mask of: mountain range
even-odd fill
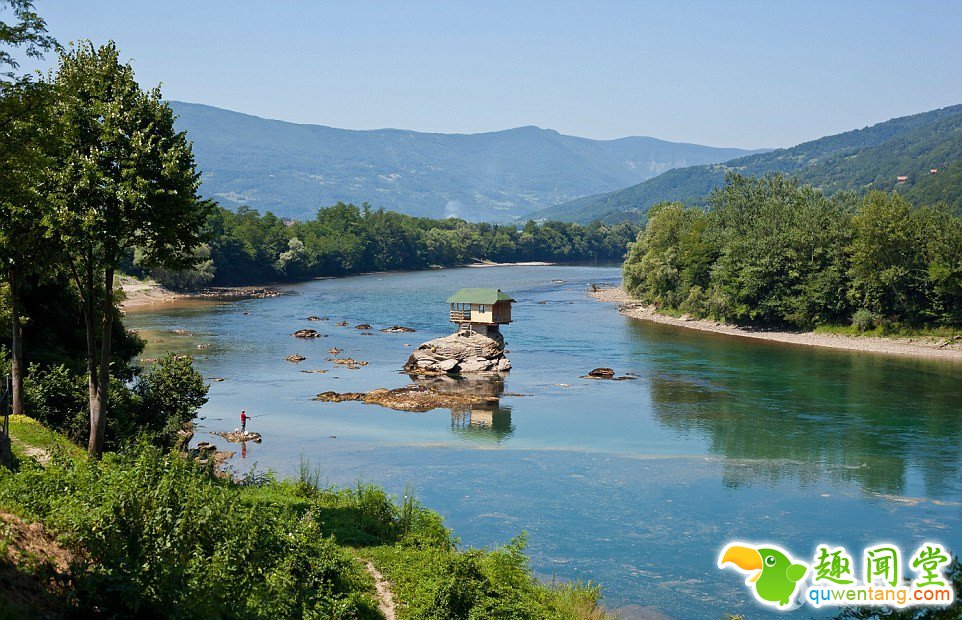
[[[306,219],[314,217],[317,209],[339,201],[361,203],[414,215],[436,217],[456,216],[475,221],[509,222],[527,218],[531,213],[578,197],[606,192],[644,181],[674,168],[726,161],[758,151],[669,142],[648,137],[629,137],[613,140],[591,140],[531,126],[479,134],[446,134],[387,129],[362,131],[270,120],[209,106],[175,101],[170,103],[177,116],[176,127],[188,133],[202,177],[202,193],[229,208],[246,206],[287,218]]]
[[[792,175],[828,194],[844,190],[862,193],[875,189],[898,192],[917,204],[927,204],[942,200],[962,213],[962,104],[923,113],[897,118],[868,127],[818,139],[795,146],[733,159],[724,163],[677,168],[635,185],[620,190],[577,199],[536,212],[531,217],[581,222],[636,220],[643,219],[648,208],[661,201],[680,201],[693,205],[704,204],[712,190],[723,185],[726,173],[730,171],[755,176],[778,172]]]

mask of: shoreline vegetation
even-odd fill
[[[143,310],[162,304],[187,300],[227,301],[244,299],[277,297],[286,294],[280,287],[318,279],[325,279],[338,276],[316,277],[301,281],[279,283],[269,283],[261,285],[223,286],[207,287],[193,291],[176,291],[151,278],[140,279],[130,276],[119,276],[119,284],[125,296],[119,307],[124,310]],[[562,263],[542,261],[497,262],[489,260],[480,261],[449,267],[438,266],[433,268],[443,269],[467,267],[472,268],[482,268],[520,266],[524,267],[557,265]],[[412,271],[405,269],[383,272],[368,272],[348,275],[371,275],[375,273],[394,273]]]
[[[909,357],[962,361],[962,341],[933,336],[900,337],[886,336],[859,336],[811,331],[790,331],[741,326],[705,319],[698,319],[685,314],[674,316],[659,311],[654,305],[646,304],[632,297],[621,287],[596,289],[588,293],[597,301],[615,304],[623,315],[637,320],[730,336],[762,340],[779,343]]]
[[[147,263],[138,248],[128,248],[120,267],[121,272],[140,278],[149,277],[172,289],[189,291],[211,287],[301,282],[316,278],[460,266],[622,260],[628,245],[636,239],[641,227],[630,222],[610,225],[597,223],[586,226],[570,223],[549,221],[507,225],[472,222],[454,218],[440,219],[421,218],[373,208],[369,205],[339,204],[318,209],[314,219],[303,221],[286,220],[242,206],[235,213],[219,206],[212,208],[203,226],[204,241],[191,250],[192,267],[168,268]]]
[[[398,499],[376,486],[359,482],[355,488],[337,488],[321,483],[321,470],[302,459],[299,473],[288,480],[253,471],[241,479],[219,474],[213,463],[194,460],[189,454],[165,451],[140,441],[96,461],[66,437],[25,416],[12,416],[13,471],[0,467],[0,619],[65,618],[94,613],[99,617],[142,617],[339,618],[409,620],[420,618],[490,617],[496,610],[514,618],[562,620],[604,620],[612,616],[600,605],[601,591],[597,584],[540,580],[533,576],[524,551],[525,535],[495,548],[462,548],[439,514],[426,508],[408,492]]]
[[[780,174],[757,179],[729,173],[725,187],[713,192],[705,209],[667,202],[651,208],[645,228],[631,248],[622,269],[622,285],[630,296],[666,315],[706,320],[697,324],[718,332],[721,324],[746,326],[735,333],[794,343],[929,357],[952,357],[962,337],[962,216],[943,203],[915,207],[897,193],[870,192],[862,197],[844,193],[827,197],[817,189]]]

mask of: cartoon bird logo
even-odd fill
[[[731,543],[722,550],[718,560],[718,567],[723,568],[728,564],[732,564],[741,570],[751,574],[745,583],[754,591],[755,598],[760,602],[780,609],[792,602],[800,582],[809,570],[808,566],[802,563],[793,561],[786,551],[774,545],[753,546],[742,543]]]

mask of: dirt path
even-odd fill
[[[876,353],[909,357],[962,361],[962,341],[931,337],[900,338],[860,337],[809,332],[795,332],[771,330],[754,330],[708,320],[695,319],[687,316],[673,317],[659,313],[655,308],[630,297],[621,287],[606,289],[600,289],[589,293],[595,300],[617,304],[621,313],[635,319],[739,337],[759,339],[790,344]]]
[[[10,437],[11,444],[16,445],[25,456],[36,458],[40,465],[45,466],[51,461],[51,455],[47,450],[29,445],[20,440],[15,437]]]
[[[371,575],[375,582],[375,587],[378,597],[378,605],[379,609],[386,620],[396,620],[395,604],[392,592],[391,593],[390,584],[377,569],[371,561],[358,557],[357,560],[363,564],[367,572]]]

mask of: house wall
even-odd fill
[[[471,304],[471,322],[476,323],[493,323],[493,306],[489,305]]]
[[[493,313],[499,320],[499,322],[507,322],[511,321],[511,304],[508,302],[498,302],[495,304]]]

